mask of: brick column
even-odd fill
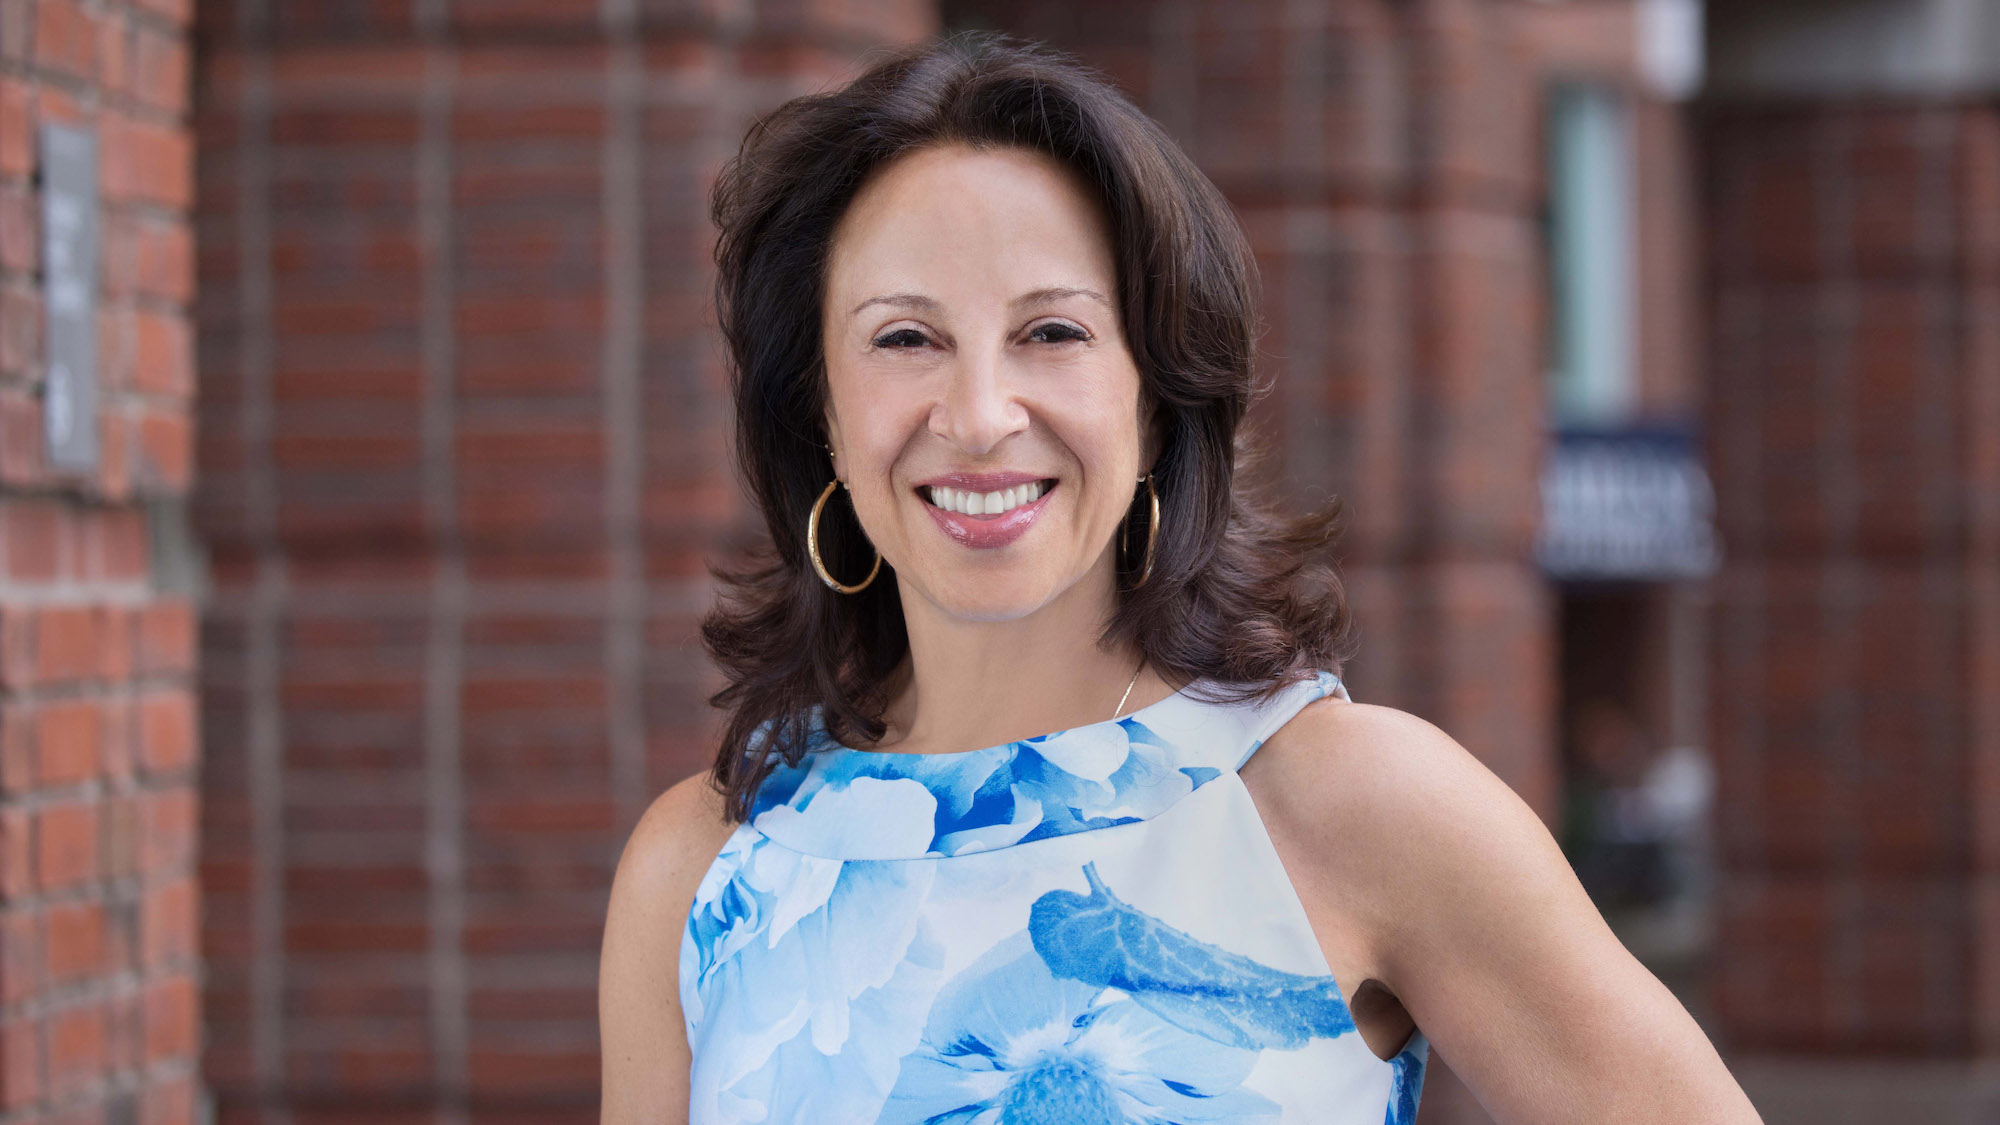
[[[926,3],[713,3],[282,5],[202,5],[202,401],[200,525],[213,557],[215,595],[205,634],[210,767],[206,777],[210,1034],[206,1067],[225,1120],[284,1119],[287,1113],[463,1122],[508,1112],[542,1121],[595,1121],[598,1088],[595,970],[606,895],[621,841],[651,796],[709,760],[709,688],[694,627],[710,593],[703,561],[742,519],[725,451],[729,408],[709,301],[708,183],[755,111],[834,80],[866,46],[925,33],[935,22]]]
[[[1711,442],[1728,565],[1716,585],[1710,741],[1719,759],[1723,879],[1715,1008],[1728,1040],[1755,1056],[1744,1077],[1772,1121],[1987,1119],[2000,1112],[2000,1087],[1962,1064],[1856,1063],[1856,1056],[1974,1060],[1991,1072],[2000,1044],[2000,726],[2000,114],[1989,101],[1823,95],[1719,103],[1706,121],[1707,213],[1712,262]]]
[[[0,6],[0,1116],[9,1122],[110,1121],[181,1124],[197,1119],[199,1004],[194,849],[197,802],[193,592],[181,532],[190,480],[193,367],[189,305],[193,294],[187,4],[164,0],[27,0]],[[98,179],[91,206],[99,233],[95,310],[97,467],[57,469],[44,440],[50,347],[44,329],[48,265],[43,259],[44,174],[37,141],[44,122],[78,127],[96,138]]]

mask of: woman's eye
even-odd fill
[[[914,329],[904,328],[886,333],[872,341],[875,346],[885,348],[905,348],[920,347],[928,342],[921,332]]]
[[[1058,322],[1050,322],[1035,327],[1030,333],[1030,338],[1038,342],[1053,343],[1088,340],[1090,336],[1084,330],[1074,325]]]

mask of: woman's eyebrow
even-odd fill
[[[1080,296],[1090,298],[1110,309],[1113,305],[1104,295],[1092,289],[1072,287],[1050,287],[1031,291],[1016,298],[1012,303],[1016,307],[1053,302],[1071,297]]]
[[[1094,300],[1109,309],[1113,307],[1109,299],[1095,290],[1076,287],[1047,287],[1026,292],[1010,302],[1016,308],[1032,305],[1048,303],[1079,296]],[[856,305],[849,315],[854,317],[873,305],[886,305],[934,315],[942,310],[941,303],[930,297],[915,293],[893,293],[869,298]]]
[[[850,313],[850,317],[854,316],[873,305],[884,304],[916,311],[935,314],[942,309],[942,305],[934,299],[920,294],[910,293],[898,293],[872,297],[858,304]]]

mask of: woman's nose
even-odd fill
[[[1017,397],[1003,364],[992,358],[963,358],[951,365],[943,394],[930,414],[930,430],[972,456],[985,455],[1011,434],[1028,429],[1029,413]]]

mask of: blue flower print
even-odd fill
[[[1258,1056],[1255,1051],[1220,1046],[1169,1024],[1116,991],[1059,979],[1050,972],[1024,931],[1000,943],[959,974],[939,994],[916,1052],[906,1059],[880,1120],[886,1125],[1119,1125],[1129,1123],[1276,1122],[1280,1110],[1274,1103],[1240,1086]]]
[[[746,827],[733,835],[697,891],[681,948],[681,995],[690,1043],[700,1043],[691,1072],[691,1119],[700,1122],[871,1122],[896,1078],[900,1058],[913,1049],[940,981],[941,952],[921,924],[920,911],[933,885],[930,868],[803,856]],[[872,783],[831,797],[807,813],[886,832],[928,831],[929,797],[911,782],[914,793],[883,793]]]
[[[808,854],[878,859],[965,855],[1089,829],[1137,822],[1161,811],[1221,774],[1216,768],[1180,765],[1177,749],[1137,719],[1129,717],[975,751],[947,754],[906,754],[854,751],[832,742],[821,729],[811,750],[797,767],[780,768],[760,789],[752,821],[774,838]],[[827,794],[849,789],[866,781],[907,784],[927,790],[932,817],[924,841],[914,844],[906,837],[823,838],[795,819]],[[836,820],[820,820],[824,833],[843,830]]]
[[[1055,975],[1100,987],[1116,987],[1167,1021],[1215,1042],[1253,1050],[1298,1048],[1313,1038],[1337,1036],[1354,1030],[1352,1017],[1331,975],[1308,976],[1281,971],[1201,941],[1129,906],[1110,892],[1091,863],[1083,868],[1090,895],[1058,890],[1043,894],[1032,906],[1029,929],[1035,946]]]
[[[1384,1125],[1415,1125],[1419,1096],[1423,1081],[1428,1052],[1428,1043],[1408,1047],[1391,1060],[1394,1072],[1393,1083]]]

